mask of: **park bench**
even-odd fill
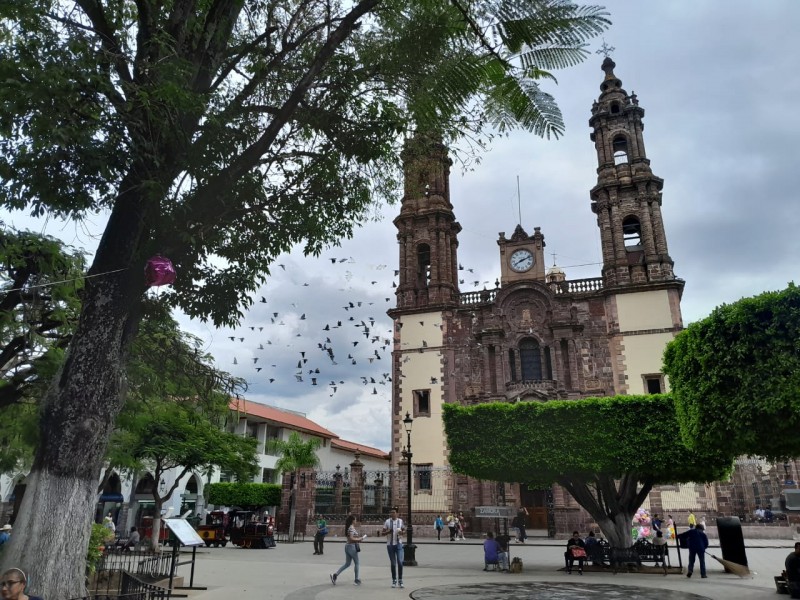
[[[656,546],[647,540],[641,539],[628,548],[613,548],[606,540],[602,539],[595,544],[587,547],[587,562],[613,567],[615,573],[626,569],[629,565],[640,567],[644,563],[662,564],[666,573],[669,561],[668,546]]]

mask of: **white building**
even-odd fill
[[[278,456],[266,453],[266,440],[271,439],[288,440],[290,434],[297,431],[305,441],[316,437],[321,443],[318,453],[321,470],[332,471],[338,466],[346,468],[358,452],[366,470],[381,470],[389,468],[389,454],[379,449],[346,440],[309,419],[302,413],[239,399],[232,399],[228,430],[256,438],[259,442],[257,450],[259,469],[253,482],[280,483],[281,477],[275,468]],[[95,521],[110,513],[114,518],[118,529],[128,530],[134,525],[147,528],[148,517],[152,517],[154,508],[153,493],[156,484],[162,493],[171,487],[180,473],[181,469],[172,469],[157,483],[150,472],[139,473],[135,477],[112,472],[98,498]],[[205,513],[203,489],[209,482],[230,481],[229,475],[216,469],[209,475],[198,472],[190,472],[185,475],[164,507],[171,514],[182,514],[190,510],[192,515]],[[17,496],[23,493],[26,473],[0,474],[0,514],[2,523],[10,522],[13,516]]]

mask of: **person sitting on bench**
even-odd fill
[[[496,571],[499,567],[498,553],[500,552],[500,547],[497,541],[494,537],[494,532],[488,532],[483,545],[485,561],[484,571],[488,571],[491,564]]]
[[[565,553],[565,557],[567,573],[571,575],[574,562],[577,558],[578,561],[579,573],[583,575],[583,565],[586,557],[585,542],[580,536],[578,531],[574,531],[571,538],[567,542],[567,549]]]

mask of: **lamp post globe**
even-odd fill
[[[413,543],[412,502],[412,462],[411,439],[411,432],[413,421],[408,412],[402,421],[407,435],[407,448],[403,455],[407,461],[407,539],[404,551],[403,566],[417,566],[416,556],[415,558],[416,547]]]

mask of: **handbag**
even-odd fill
[[[571,556],[574,558],[586,558],[587,554],[585,549],[579,546],[572,546],[570,549]]]
[[[355,545],[356,551],[357,553],[361,551],[360,544],[361,543],[356,543]]]

